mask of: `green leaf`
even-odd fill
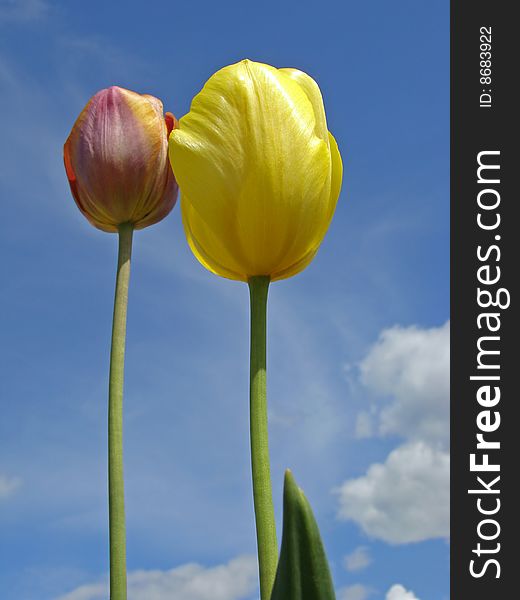
[[[297,485],[289,469],[285,474],[284,495],[283,531],[281,551],[276,577],[272,593],[271,600],[335,600],[335,594],[328,564],[318,527],[311,508],[303,492]]]

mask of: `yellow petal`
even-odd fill
[[[298,83],[306,94],[313,107],[316,121],[316,134],[323,139],[328,141],[328,133],[325,112],[321,92],[317,83],[308,75],[302,71],[292,68],[284,68],[279,70],[288,76],[293,80]]]
[[[331,155],[331,193],[330,197],[332,212],[330,217],[331,219],[341,190],[343,174],[343,165],[342,160],[337,143],[333,135],[329,131],[329,143]]]
[[[229,279],[246,281],[240,264],[235,258],[229,244],[225,243],[227,239],[216,234],[209,224],[194,209],[194,205],[184,192],[181,197],[181,209],[183,224],[187,240],[191,250],[200,263],[210,271],[216,274]]]
[[[299,271],[312,259],[326,231],[331,215],[331,187],[333,167],[326,128],[321,96],[305,79],[267,65],[246,60],[222,69],[210,78],[202,90],[194,99],[190,110],[170,136],[170,158],[182,195],[183,221],[190,246],[199,260],[210,270],[222,276],[245,281],[253,275],[269,275],[273,279],[285,277]]]

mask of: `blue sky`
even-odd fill
[[[304,69],[318,81],[324,96],[329,126],[339,143],[345,166],[343,189],[331,228],[316,259],[303,274],[271,286],[269,309],[269,393],[272,466],[277,516],[280,523],[283,471],[289,466],[312,503],[327,547],[339,600],[445,600],[448,596],[448,503],[449,133],[449,2],[418,2],[414,0],[243,2],[133,2],[0,0],[0,196],[1,200],[0,379],[0,596],[4,600],[97,600],[107,597],[106,412],[108,356],[117,238],[92,228],[75,208],[62,167],[62,146],[78,113],[97,90],[114,84],[158,96],[178,118],[189,110],[190,101],[214,70],[243,58]],[[215,277],[199,266],[186,245],[177,206],[167,220],[135,235],[128,326],[125,426],[128,546],[131,600],[253,600],[257,598],[254,558],[255,546],[248,449],[248,287]]]

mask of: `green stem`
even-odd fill
[[[108,460],[109,506],[110,556],[110,600],[127,600],[126,567],[126,543],[123,466],[123,391],[127,309],[133,229],[133,225],[129,223],[119,225],[119,241],[118,262],[115,293],[110,361],[108,425]]]
[[[270,278],[265,276],[251,277],[249,283],[251,306],[251,320],[250,425],[253,490],[257,538],[261,600],[269,600],[274,582],[278,559],[278,552],[270,472],[266,388],[266,334],[267,300]]]

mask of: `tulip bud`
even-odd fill
[[[65,168],[73,196],[79,209],[94,226],[104,231],[116,232],[121,223],[132,223],[135,229],[140,229],[160,221],[172,210],[177,198],[178,188],[168,160],[168,136],[176,124],[174,116],[170,113],[163,114],[163,103],[153,96],[143,95],[115,86],[100,91],[90,100],[78,118],[64,146],[64,156]]]
[[[314,80],[303,72],[293,69],[277,69],[265,64],[245,60],[222,69],[213,75],[193,101],[189,113],[180,119],[179,126],[170,134],[169,150],[171,163],[182,193],[181,209],[188,242],[197,259],[212,272],[231,279],[247,281],[254,276],[269,276],[271,280],[283,279],[301,271],[309,264],[319,248],[333,215],[341,186],[342,164],[336,141],[328,131],[321,92]]]

